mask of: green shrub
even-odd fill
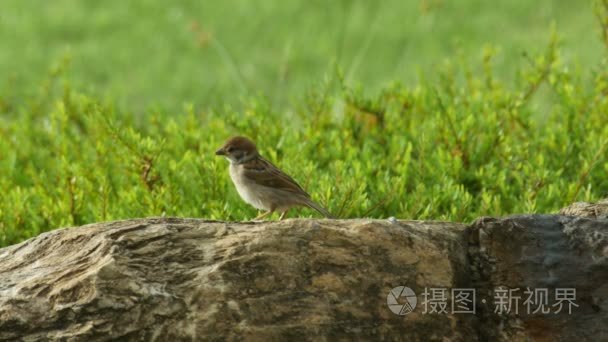
[[[468,221],[483,215],[502,215],[521,212],[553,212],[574,200],[594,200],[608,195],[608,70],[606,61],[577,73],[562,64],[555,38],[545,52],[523,67],[514,86],[507,85],[495,77],[492,70],[493,49],[484,52],[480,72],[473,72],[467,65],[447,63],[439,72],[439,81],[425,81],[414,87],[393,84],[378,94],[365,94],[364,87],[347,85],[339,72],[308,93],[290,112],[275,112],[261,96],[249,100],[241,111],[229,108],[207,111],[189,106],[179,113],[150,110],[144,113],[121,112],[110,104],[72,89],[62,75],[62,66],[53,71],[39,93],[25,98],[5,94],[0,99],[0,246],[9,245],[54,228],[108,220],[161,215],[199,217],[223,220],[245,220],[256,216],[255,210],[240,200],[229,178],[226,161],[213,154],[228,136],[239,134],[251,137],[258,143],[261,153],[297,179],[316,199],[342,218],[363,217]],[[317,214],[304,208],[291,216],[309,217]]]

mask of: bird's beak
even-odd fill
[[[224,149],[222,148],[218,149],[215,153],[215,155],[221,156],[226,155],[226,153]]]

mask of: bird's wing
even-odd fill
[[[291,192],[303,195],[309,198],[310,196],[295,180],[268,161],[260,157],[241,164],[244,176],[257,184],[268,187]]]

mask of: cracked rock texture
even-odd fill
[[[595,218],[608,218],[608,198],[599,201],[595,203],[581,202],[576,202],[571,205],[560,210],[560,214],[570,216],[579,216]]]
[[[20,244],[0,249],[0,340],[189,340],[322,340],[484,341],[489,340],[513,341],[608,341],[608,220],[601,218],[552,215],[522,215],[503,218],[481,218],[469,226],[457,223],[383,220],[288,220],[279,222],[229,223],[190,219],[162,218],[139,219],[95,224],[48,232]],[[576,304],[571,313],[528,314],[520,302],[519,313],[494,313],[493,292],[497,287],[516,288],[549,288],[549,304],[555,304],[552,297],[555,288],[576,288]],[[396,315],[387,307],[387,294],[396,286],[408,286],[417,294],[417,306],[407,315]],[[476,292],[476,314],[451,313],[451,288],[474,288]],[[447,313],[424,313],[424,288],[447,288]]]

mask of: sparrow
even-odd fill
[[[253,220],[260,220],[276,211],[281,212],[279,220],[283,219],[290,208],[298,206],[306,206],[316,210],[327,218],[334,218],[325,208],[313,201],[308,193],[291,177],[260,155],[254,142],[245,137],[237,136],[231,138],[220,148],[214,153],[218,156],[223,156],[230,161],[229,171],[230,176],[241,198],[247,203],[260,210],[265,211]]]

